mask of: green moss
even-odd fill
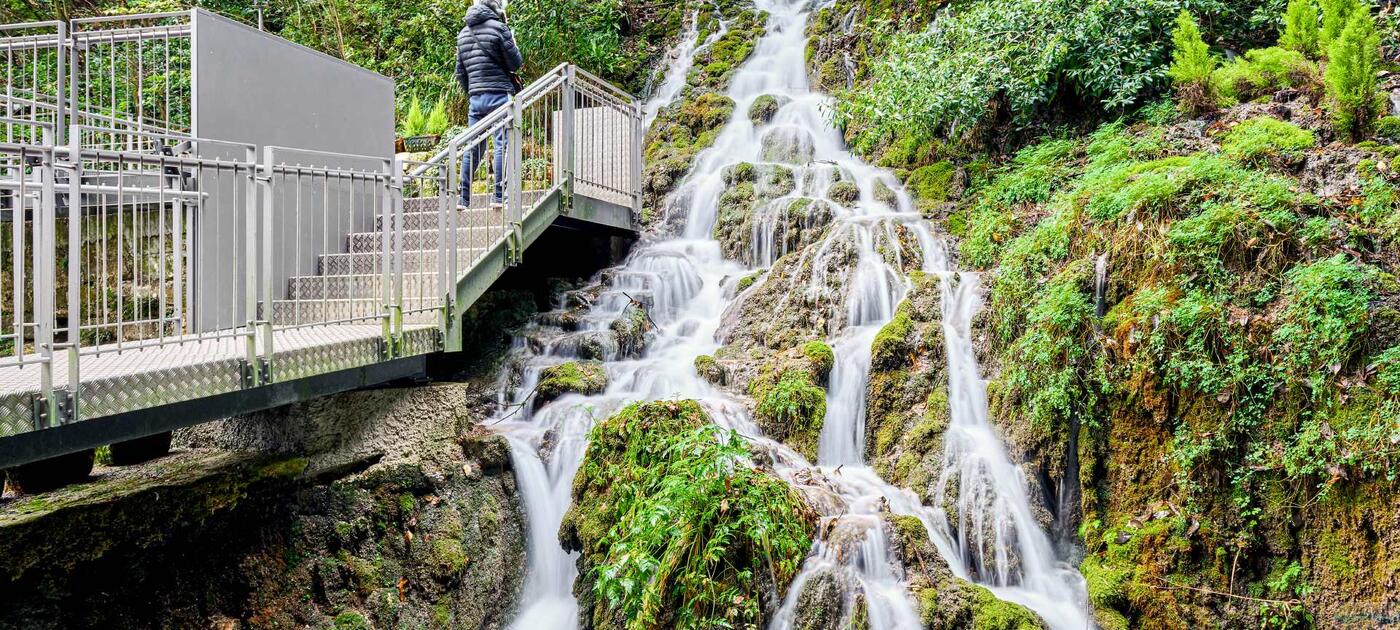
[[[333,623],[335,630],[371,630],[372,626],[367,621],[362,614],[354,611],[346,611],[339,614],[334,618]]]
[[[975,587],[977,593],[973,613],[973,630],[1039,630],[1044,627],[1040,620],[1023,606],[999,599],[988,590],[981,587]]]
[[[820,341],[811,341],[804,345],[802,349],[803,354],[811,363],[813,370],[823,381],[833,368],[835,361],[834,350],[827,344]]]
[[[714,357],[707,355],[702,355],[695,358],[694,365],[697,373],[701,378],[714,385],[723,385],[727,380],[727,376],[726,371],[723,366],[718,363]]]
[[[467,567],[468,561],[461,539],[446,537],[436,537],[431,542],[430,559],[441,571],[448,575],[460,574]]]
[[[1394,116],[1385,116],[1376,121],[1375,134],[1378,137],[1390,139],[1400,139],[1400,117]]]
[[[770,122],[782,106],[786,104],[788,98],[765,94],[756,98],[748,111],[748,115],[750,119],[755,126],[766,124]]]
[[[1312,132],[1300,128],[1293,124],[1268,117],[1259,117],[1241,123],[1226,133],[1221,143],[1222,152],[1229,158],[1246,163],[1257,163],[1297,158],[1302,151],[1316,146],[1316,137]]]
[[[1130,572],[1128,568],[1109,563],[1100,557],[1091,555],[1081,563],[1080,570],[1085,578],[1090,601],[1097,608],[1115,609],[1127,604],[1126,585]]]
[[[906,182],[906,186],[913,195],[920,208],[926,210],[938,204],[950,200],[950,190],[956,174],[956,167],[952,162],[942,161],[931,165],[921,167],[913,171]]]
[[[297,457],[270,463],[262,467],[255,476],[261,479],[289,479],[297,477],[304,473],[309,464],[309,459],[302,457]]]
[[[750,384],[750,394],[757,402],[754,411],[754,417],[769,435],[777,438],[811,459],[816,459],[817,447],[826,412],[826,391],[815,382],[816,375],[805,369],[787,369],[778,374],[764,374]]]
[[[834,202],[844,206],[849,206],[855,203],[859,199],[860,193],[858,186],[853,182],[849,181],[838,181],[830,186],[826,194],[827,198]]]
[[[1224,104],[1252,101],[1258,98],[1270,96],[1277,91],[1285,88],[1317,85],[1321,79],[1317,65],[1310,61],[1302,54],[1296,51],[1275,47],[1251,50],[1218,68],[1211,76],[1211,82]]]
[[[878,332],[872,344],[872,369],[885,370],[894,369],[907,364],[913,349],[911,338],[913,323],[907,309],[899,309],[894,318]]]
[[[761,270],[755,272],[740,279],[736,285],[736,289],[741,292],[746,290],[751,287],[761,278],[766,274],[766,270]]]
[[[540,381],[536,388],[536,399],[541,403],[551,401],[569,393],[592,395],[600,393],[606,389],[608,381],[606,372],[601,363],[589,361],[571,361],[543,369],[540,375]]]

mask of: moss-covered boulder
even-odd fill
[[[911,573],[911,587],[915,594],[923,627],[928,630],[960,630],[968,628],[995,630],[1044,630],[1048,627],[1039,617],[1021,605],[999,599],[988,589],[953,575],[930,540],[923,524],[914,516],[885,514],[885,528],[895,555]]]
[[[830,186],[826,192],[827,198],[834,202],[847,207],[853,206],[860,199],[860,189],[854,181],[842,180],[834,183]]]
[[[952,199],[955,193],[954,186],[957,175],[957,167],[950,161],[942,161],[918,168],[911,173],[905,183],[906,189],[910,191],[918,208],[926,215],[939,205]]]
[[[811,342],[775,356],[760,368],[757,377],[748,383],[748,392],[754,401],[754,419],[769,437],[783,442],[806,457],[810,461],[815,461],[820,435],[826,412],[826,391],[823,386],[834,359],[829,347],[820,342]]]
[[[727,375],[724,366],[718,363],[714,357],[709,355],[701,355],[695,359],[694,366],[698,375],[704,380],[715,386],[722,386],[726,384],[727,380]]]
[[[799,127],[785,126],[777,126],[767,130],[761,137],[761,157],[762,161],[798,165],[804,165],[812,161],[815,151],[814,140],[810,131]]]
[[[541,372],[534,399],[537,407],[548,403],[570,393],[586,395],[598,394],[606,390],[608,383],[608,376],[602,363],[595,361],[571,361],[546,368]]]
[[[764,94],[756,98],[748,111],[748,116],[755,126],[759,126],[769,123],[781,108],[790,102],[790,98],[785,96]]]
[[[781,602],[811,544],[816,518],[794,489],[771,473],[752,467],[748,448],[739,436],[713,425],[695,401],[667,401],[633,405],[597,425],[573,485],[573,502],[561,525],[560,538],[566,549],[579,552],[579,576],[575,588],[584,627],[603,628],[628,627],[645,628],[748,626],[763,627]]]
[[[724,177],[727,187],[720,198],[717,218],[713,233],[726,257],[753,264],[756,229],[761,226],[784,236],[783,241],[777,245],[785,248],[788,242],[799,242],[806,238],[810,239],[829,221],[830,215],[806,203],[784,200],[774,204],[777,199],[793,192],[795,185],[795,176],[792,168],[774,164],[755,165],[745,162],[725,168]]]

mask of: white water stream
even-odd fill
[[[984,584],[1000,597],[1026,605],[1058,630],[1091,628],[1080,575],[1056,559],[1052,544],[1032,515],[1025,478],[987,422],[986,395],[971,342],[970,322],[979,307],[977,277],[950,271],[942,247],[892,176],[853,157],[823,114],[828,98],[809,89],[804,61],[807,1],[757,0],[770,15],[767,34],[730,84],[736,112],[710,149],[702,153],[668,210],[684,219],[683,235],[643,241],[622,266],[605,273],[601,289],[570,294],[564,299],[589,302],[582,320],[566,325],[546,317],[524,330],[515,340],[519,370],[496,429],[508,437],[529,524],[527,579],[514,629],[577,628],[578,605],[572,593],[576,558],[562,550],[556,535],[570,498],[570,487],[593,424],[634,401],[685,398],[700,400],[716,423],[740,431],[770,458],[777,473],[808,492],[818,492],[828,538],[817,542],[770,627],[779,630],[791,627],[802,586],[820,572],[841,575],[847,605],[862,594],[874,630],[921,627],[904,569],[890,552],[881,512],[916,515],[954,574]],[[694,358],[714,353],[725,310],[736,301],[735,282],[752,271],[747,265],[725,259],[712,236],[726,168],[740,162],[785,164],[794,174],[795,190],[759,209],[748,264],[764,268],[789,251],[780,221],[765,219],[800,197],[823,199],[831,182],[844,179],[860,187],[858,201],[832,205],[834,218],[819,240],[798,253],[814,272],[804,282],[769,276],[760,282],[791,282],[784,299],[819,298],[841,305],[828,314],[828,338],[838,357],[829,384],[828,407],[815,465],[790,449],[763,437],[742,403],[697,376]],[[905,271],[914,268],[941,275],[951,414],[938,493],[956,488],[956,523],[940,508],[923,506],[914,493],[888,484],[864,464],[865,406],[872,340],[909,289]],[[602,358],[610,380],[606,392],[595,396],[568,395],[534,410],[527,399],[544,367],[579,357]],[[634,299],[644,303],[658,328],[641,355],[622,353],[609,328]],[[674,99],[694,51],[692,33],[655,99]],[[788,99],[770,123],[757,128],[747,117],[749,106],[764,93]]]

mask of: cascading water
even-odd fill
[[[758,0],[759,8],[769,13],[768,33],[730,83],[736,113],[698,160],[667,211],[684,220],[680,237],[651,239],[638,246],[622,266],[604,273],[600,286],[564,297],[573,306],[584,305],[582,317],[542,316],[517,336],[514,381],[495,427],[508,438],[529,523],[527,582],[514,628],[568,628],[577,626],[578,607],[572,593],[576,561],[555,539],[592,425],[633,401],[679,398],[700,400],[716,423],[750,436],[777,473],[800,487],[815,474],[831,492],[822,504],[825,538],[817,542],[771,625],[777,630],[791,627],[802,585],[819,573],[839,575],[846,600],[863,597],[871,629],[915,628],[920,625],[904,568],[891,552],[882,513],[916,515],[955,575],[983,583],[1000,597],[1027,605],[1056,629],[1090,628],[1080,576],[1056,560],[1050,541],[1032,517],[1024,479],[987,422],[985,392],[971,344],[970,321],[978,306],[976,276],[949,272],[943,248],[892,176],[851,156],[823,113],[830,100],[808,88],[804,56],[808,3],[803,0]],[[815,466],[790,448],[764,437],[742,404],[699,377],[693,367],[696,357],[715,353],[725,311],[737,301],[736,280],[794,251],[811,276],[802,280],[765,277],[761,282],[788,282],[781,299],[836,304],[822,316],[837,357],[829,382],[828,407]],[[917,268],[944,276],[944,325],[948,347],[951,415],[940,490],[958,487],[956,524],[941,509],[924,506],[913,492],[889,485],[864,464],[865,406],[872,341],[909,288],[904,271]],[[745,261],[726,260],[713,235],[728,170],[742,162],[792,171],[792,190],[758,205]],[[610,382],[604,393],[588,396],[570,394],[534,409],[530,396],[545,367],[582,356],[603,360]],[[618,342],[614,324],[638,303],[644,304],[655,327],[643,351]],[[755,125],[746,112],[761,95],[779,96],[783,103],[769,124]],[[673,75],[682,82],[692,54],[680,54],[653,102],[674,98]],[[859,195],[833,200],[827,191],[835,181],[854,183]],[[820,204],[823,211],[793,222],[790,208]]]
[[[717,29],[709,34],[704,42],[698,42],[700,11],[692,12],[686,31],[681,41],[668,55],[669,63],[662,82],[653,92],[643,108],[644,120],[644,128],[649,128],[659,114],[660,110],[672,103],[684,88],[687,75],[692,67],[695,55],[711,45],[726,33],[728,29],[727,23],[721,20]]]

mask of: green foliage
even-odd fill
[[[405,116],[402,123],[402,132],[404,137],[413,137],[423,135],[426,125],[426,118],[419,98],[415,95],[410,102]]]
[[[595,427],[575,484],[575,505],[564,526],[575,530],[593,563],[594,592],[632,629],[742,627],[759,622],[763,588],[773,586],[758,577],[767,573],[779,585],[789,583],[809,549],[811,516],[788,484],[751,466],[748,446],[734,433],[711,424],[694,400],[632,405]]]
[[[1251,50],[1217,69],[1211,76],[1212,85],[1222,103],[1227,105],[1271,96],[1280,89],[1295,87],[1308,87],[1319,83],[1317,66],[1306,58],[1303,53],[1278,47]]]
[[[811,341],[804,345],[802,349],[803,354],[812,364],[813,369],[820,378],[824,378],[833,369],[835,361],[834,350],[827,344],[820,341]]]
[[[1325,72],[1325,82],[1332,109],[1334,123],[1340,133],[1359,141],[1366,136],[1380,112],[1381,99],[1377,85],[1377,72],[1379,65],[1379,37],[1369,10],[1362,9],[1353,12],[1338,36],[1327,47],[1329,60]]]
[[[969,266],[984,268],[995,262],[1007,240],[1011,237],[1017,226],[1012,209],[1018,206],[1045,202],[1077,172],[1075,166],[1080,153],[1080,144],[1069,140],[1053,139],[1021,150],[1005,168],[1001,169],[989,185],[982,190],[977,203],[970,212],[967,223],[966,236],[959,245],[961,253]]]
[[[1184,110],[1191,113],[1201,113],[1213,107],[1215,102],[1211,77],[1218,63],[1217,59],[1211,54],[1194,19],[1189,12],[1182,10],[1177,16],[1175,28],[1172,33],[1173,48],[1172,53],[1172,62],[1167,72],[1177,91],[1179,102]]]
[[[1320,51],[1319,9],[1316,0],[1290,0],[1285,13],[1284,22],[1285,26],[1278,43],[1280,47],[1300,53],[1309,57],[1317,57]]]
[[[436,104],[428,115],[424,124],[423,132],[427,135],[443,135],[447,130],[450,124],[447,114],[447,99],[443,97],[438,99]]]
[[[1321,14],[1321,25],[1319,33],[1319,43],[1321,51],[1330,57],[1332,44],[1342,33],[1355,13],[1365,11],[1369,13],[1369,7],[1362,4],[1361,0],[1320,0]]]
[[[1282,367],[1288,376],[1310,384],[1315,392],[1320,391],[1331,375],[1351,360],[1357,349],[1358,333],[1364,330],[1369,306],[1375,295],[1372,286],[1377,272],[1373,267],[1352,262],[1344,255],[1340,255],[1295,267],[1287,272],[1283,291],[1284,309],[1273,335],[1274,344],[1280,350]]]
[[[518,45],[526,54],[527,72],[532,75],[539,74],[563,62],[575,62],[592,71],[611,74],[622,70],[626,61],[623,55],[622,29],[625,18],[622,0],[515,0],[509,4],[510,25],[515,31]]]
[[[905,183],[907,188],[912,194],[920,208],[926,210],[939,203],[947,201],[950,197],[950,190],[957,171],[956,167],[952,162],[944,160],[934,164],[921,167],[912,172]]]
[[[1316,137],[1312,132],[1300,128],[1293,124],[1268,117],[1258,117],[1241,123],[1226,133],[1221,142],[1221,150],[1227,157],[1244,163],[1255,164],[1283,159],[1296,158],[1304,150],[1316,147]]]
[[[861,122],[853,141],[858,147],[877,145],[897,137],[916,142],[942,137],[960,139],[989,121],[993,111],[1008,111],[1013,123],[1024,126],[1064,94],[1113,111],[1137,102],[1162,79],[1167,55],[1159,36],[1181,7],[1179,3],[1165,0],[1111,0],[1086,4],[1069,0],[1009,0],[962,4],[957,11],[942,13],[928,30],[894,36],[886,54],[871,68],[872,84],[839,95],[836,111],[839,120]]]
[[[536,391],[537,400],[542,403],[558,398],[568,393],[573,393],[589,395],[600,393],[606,389],[608,381],[606,371],[600,363],[589,361],[571,361],[546,368],[541,372]]]
[[[819,428],[826,412],[826,391],[813,383],[811,375],[801,370],[788,369],[783,372],[769,387],[759,378],[751,387],[751,393],[759,399],[754,412],[757,419],[769,426],[779,425],[787,429],[788,434],[805,434]]]

